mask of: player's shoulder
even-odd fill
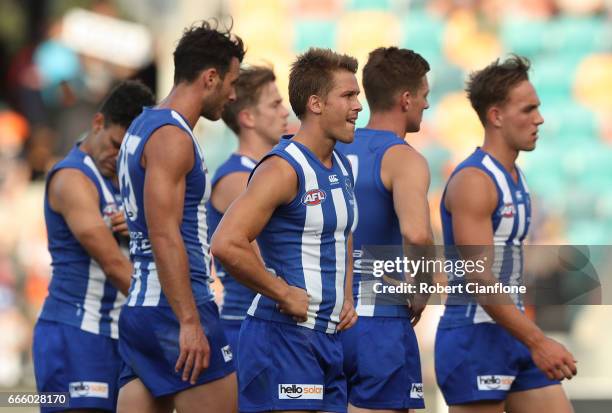
[[[382,160],[382,168],[389,168],[405,170],[417,173],[429,172],[429,166],[426,158],[420,152],[410,145],[404,142],[404,144],[396,144],[391,146],[386,150]]]
[[[483,208],[487,210],[494,208],[497,203],[497,192],[495,184],[489,175],[483,169],[473,166],[465,166],[456,172],[449,180],[446,191],[446,196],[452,204]]]

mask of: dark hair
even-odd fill
[[[231,26],[223,31],[218,29],[218,21],[214,20],[212,22],[204,21],[197,25],[186,28],[174,52],[174,83],[177,84],[183,81],[192,82],[201,71],[210,68],[216,68],[222,79],[229,69],[232,58],[237,58],[241,63],[245,53],[243,42],[240,37],[231,34]]]
[[[357,71],[358,63],[356,59],[350,56],[336,53],[329,49],[311,48],[308,51],[298,56],[295,62],[292,64],[289,79],[289,99],[293,110],[297,117],[301,119],[305,113],[307,104],[309,97],[313,95],[322,96],[326,96],[333,87],[333,72],[340,70],[345,70],[355,74]]]
[[[139,81],[127,80],[117,85],[107,96],[100,106],[99,112],[104,115],[104,126],[107,127],[111,124],[115,124],[127,129],[135,118],[140,114],[145,106],[153,106],[156,102],[153,94],[149,88]]]
[[[235,84],[236,96],[236,100],[227,104],[224,109],[222,116],[223,120],[234,133],[240,134],[240,126],[237,119],[238,115],[243,109],[254,106],[258,103],[263,87],[267,84],[276,80],[273,70],[269,68],[260,66],[253,66],[241,70],[240,74]]]
[[[512,55],[501,63],[499,58],[483,69],[479,71],[472,72],[467,83],[466,91],[471,104],[483,125],[486,123],[486,114],[488,109],[493,105],[504,102],[507,98],[510,90],[520,82],[528,79],[528,72],[530,67],[530,63],[528,59],[524,57],[516,55]]]
[[[412,50],[392,47],[385,48],[381,47],[372,51],[363,70],[363,86],[368,104],[372,111],[382,111],[391,109],[398,93],[408,91],[415,93],[422,83],[422,79],[430,69],[428,62],[420,55]]]

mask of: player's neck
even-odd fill
[[[485,139],[482,150],[490,154],[505,167],[507,171],[514,173],[515,167],[515,162],[518,156],[518,151],[507,146],[501,137],[495,139],[485,134]]]
[[[262,137],[261,137],[254,132],[248,130],[241,132],[239,139],[239,143],[237,151],[238,154],[245,156],[258,161],[270,151],[274,147]]]
[[[377,112],[371,113],[370,118],[365,128],[372,129],[390,131],[400,138],[404,140],[406,133],[405,125],[405,121],[400,113],[396,113],[391,111],[385,112]]]
[[[79,146],[79,149],[83,152],[89,155],[92,155],[93,151],[92,144],[92,135],[91,130],[83,140]]]
[[[195,92],[195,90],[187,85],[182,84],[174,85],[174,86],[166,98],[161,101],[157,106],[157,108],[171,109],[177,112],[186,119],[191,129],[194,128],[201,115],[202,107],[201,95]]]
[[[300,128],[292,139],[304,145],[327,167],[331,167],[332,163],[331,158],[336,141],[333,137],[329,136],[315,122],[302,122]]]

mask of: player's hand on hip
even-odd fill
[[[290,316],[297,322],[303,322],[307,321],[308,317],[309,297],[307,293],[304,289],[295,286],[287,285],[286,291],[281,301],[278,302],[279,311]]]
[[[544,337],[531,346],[531,354],[535,364],[552,380],[557,380],[570,379],[577,374],[576,362],[573,356],[563,345],[548,337]]]
[[[353,300],[348,298],[344,300],[342,309],[340,315],[340,321],[337,327],[337,331],[340,331],[348,329],[354,326],[358,319],[358,316],[355,310]]]
[[[129,237],[129,232],[127,223],[126,218],[123,211],[118,211],[111,216],[111,225],[112,231],[120,234],[124,236]]]
[[[415,294],[412,298],[409,303],[409,307],[411,315],[410,316],[410,320],[413,327],[419,322],[423,312],[426,307],[428,298],[419,294]]]
[[[182,369],[182,381],[190,380],[191,384],[195,384],[197,379],[202,371],[208,367],[210,355],[210,349],[208,341],[199,322],[195,323],[181,324],[180,329],[179,340],[180,354],[175,366],[175,371],[179,373]]]

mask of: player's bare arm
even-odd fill
[[[396,145],[387,150],[382,160],[381,179],[386,188],[393,193],[394,208],[400,224],[401,233],[406,245],[433,245],[433,235],[430,222],[429,207],[427,196],[430,184],[430,177],[429,168],[424,157],[409,146],[403,145]]]
[[[231,206],[224,215],[211,241],[211,252],[236,279],[248,287],[278,302],[280,311],[290,315],[301,321],[307,319],[308,297],[305,291],[297,287],[289,286],[280,278],[267,271],[252,247],[251,243],[263,229],[277,207],[289,203],[297,194],[298,181],[295,173],[288,163],[279,157],[274,156],[265,160],[255,171],[247,189]]]
[[[71,231],[79,242],[91,257],[96,260],[111,283],[126,296],[129,289],[132,267],[128,259],[121,251],[111,231],[105,223],[99,211],[99,196],[95,185],[81,172],[75,169],[62,169],[53,176],[49,184],[49,202],[52,209],[63,216]]]
[[[338,332],[339,331],[345,330],[354,326],[357,321],[358,317],[354,307],[353,291],[353,236],[350,234],[347,241],[347,262],[345,284],[344,303],[340,315],[340,321],[337,327]]]
[[[428,198],[427,197],[430,184],[430,173],[426,159],[414,149],[405,145],[396,145],[387,150],[382,160],[381,179],[386,188],[393,193],[394,209],[399,221],[400,229],[405,247],[416,246],[429,246],[433,244],[433,233],[431,227]],[[416,294],[410,302],[413,326],[418,322],[430,295]],[[411,280],[417,282],[429,282],[430,274],[419,274],[418,279]],[[413,249],[407,248],[408,254]]]
[[[144,209],[151,244],[162,290],[166,297],[180,324],[180,354],[175,367],[176,371],[183,370],[182,380],[190,379],[194,384],[201,371],[209,365],[209,345],[202,329],[191,286],[188,257],[180,231],[186,183],[186,176],[193,167],[195,160],[192,138],[175,126],[165,126],[156,131],[146,143],[142,160],[146,170],[144,189]]]
[[[233,201],[244,191],[247,186],[249,174],[248,172],[234,172],[224,177],[217,182],[213,189],[211,196],[211,203],[220,213],[225,213]]]
[[[453,231],[456,245],[493,245],[493,231],[491,216],[497,205],[497,195],[495,187],[490,178],[483,172],[475,168],[465,168],[452,178],[448,185],[446,197],[446,206],[453,216]],[[546,373],[550,379],[570,379],[577,374],[576,364],[572,355],[559,343],[545,336],[539,328],[513,304],[509,296],[498,295],[497,300],[506,300],[508,304],[493,304],[481,303],[482,307],[494,320],[527,346],[530,350],[535,364]],[[477,277],[494,278],[489,269]],[[491,256],[486,262],[493,261]]]
[[[223,177],[214,187],[211,196],[211,203],[217,210],[224,214],[232,203],[245,191],[248,181],[249,173],[245,172],[235,172]],[[257,254],[261,260],[261,255],[256,241],[254,240],[251,244]]]

